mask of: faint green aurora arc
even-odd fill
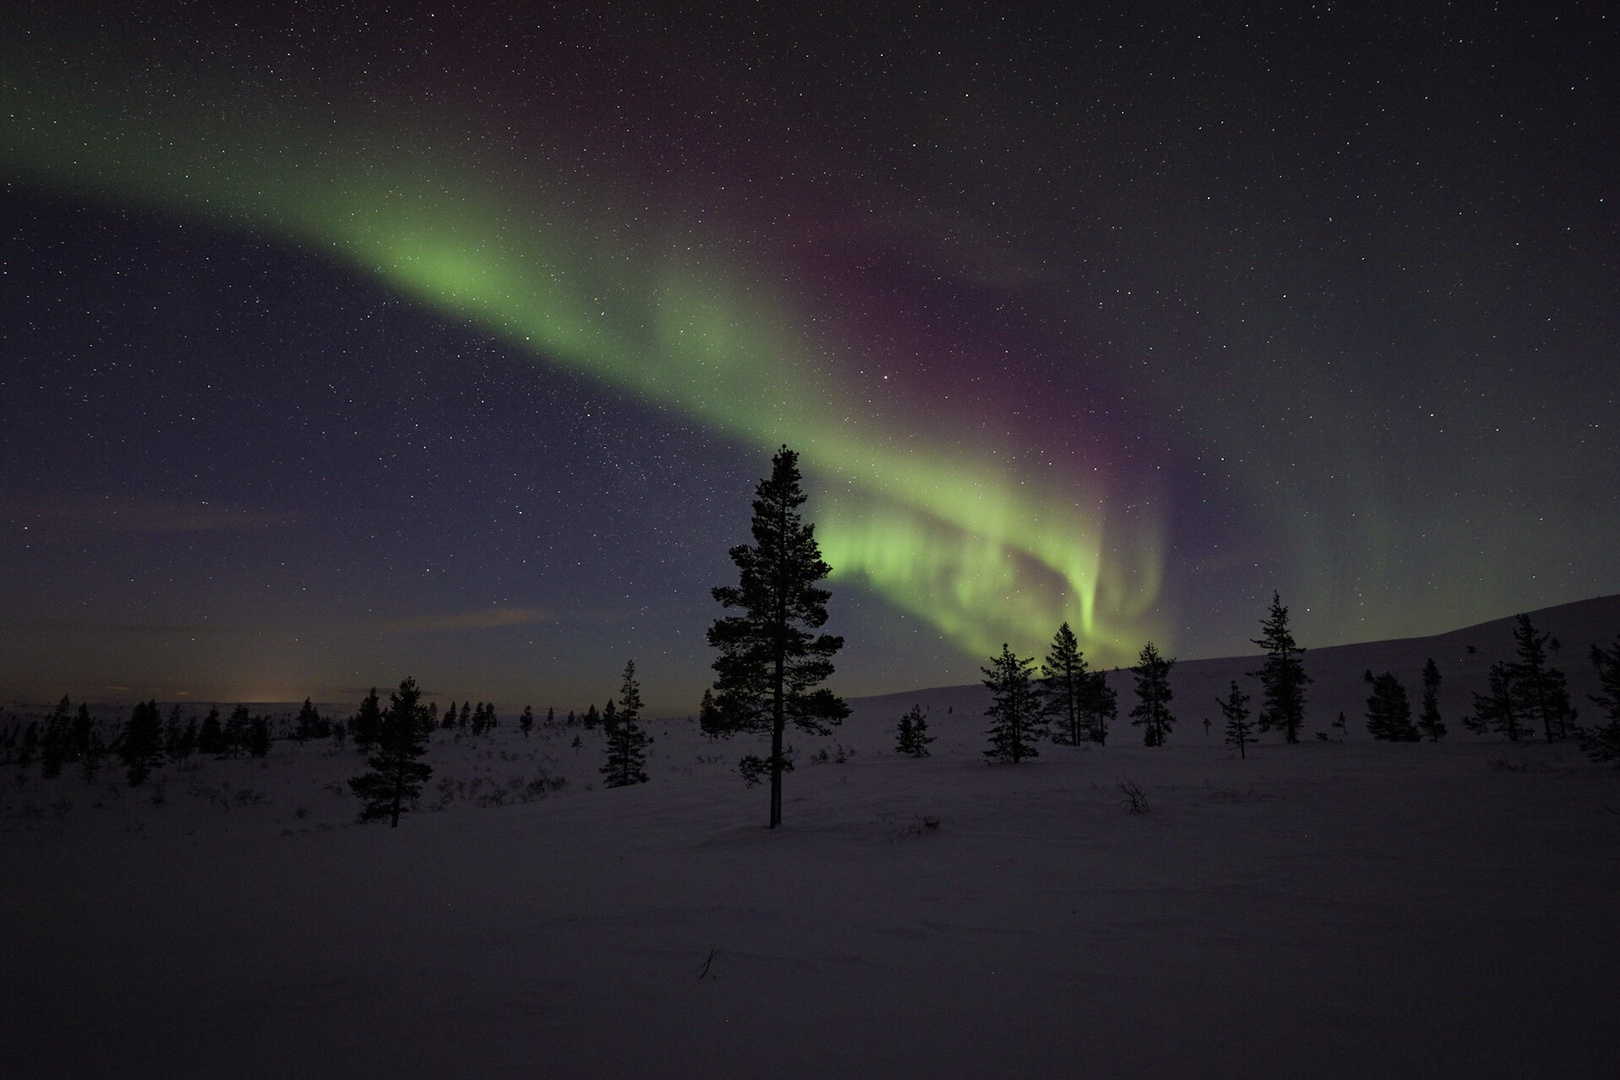
[[[797,448],[813,478],[818,537],[838,579],[865,587],[928,623],[968,655],[987,656],[1003,642],[1034,649],[1068,620],[1097,662],[1126,663],[1150,629],[1145,624],[1159,594],[1163,545],[1159,520],[1107,513],[1111,492],[1095,474],[1059,478],[1018,468],[1010,448],[953,441],[929,430],[924,408],[901,431],[843,389],[836,375],[856,350],[835,341],[756,275],[705,252],[718,248],[713,235],[665,222],[652,245],[600,189],[585,197],[558,181],[542,188],[530,169],[476,169],[446,164],[466,157],[448,130],[416,117],[357,125],[218,85],[154,85],[152,78],[73,79],[58,58],[1,46],[0,170],[14,179],[85,197],[162,209],[295,242],[555,365],[658,404],[767,452],[784,442]]]

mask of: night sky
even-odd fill
[[[710,680],[711,587],[736,580],[725,549],[746,540],[751,493],[781,443],[799,450],[833,593],[831,629],[847,638],[833,687],[848,695],[972,681],[1002,641],[1031,654],[1067,619],[1095,663],[1128,664],[1147,639],[1180,658],[1246,653],[1275,588],[1306,647],[1423,633],[1620,590],[1620,154],[1620,21],[1610,3],[1519,5],[1086,5],[1041,17],[990,5],[555,5],[210,5],[152,5],[154,14],[18,1],[0,12],[0,697],[344,701],[413,673],[431,696],[567,709],[608,698],[632,657],[653,711],[687,715]]]

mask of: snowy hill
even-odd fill
[[[1044,745],[1033,762],[986,766],[981,687],[945,688],[865,700],[829,740],[800,738],[781,830],[765,830],[766,792],[744,787],[732,770],[753,744],[712,742],[687,721],[654,722],[649,784],[602,789],[600,733],[562,726],[433,740],[429,792],[397,830],[352,824],[358,806],[342,782],[362,769],[353,749],[278,740],[268,756],[167,764],[133,791],[112,766],[89,782],[75,770],[45,781],[34,767],[0,772],[4,1076],[1111,1077],[1614,1077],[1620,1060],[1614,1033],[1620,948],[1620,770],[1589,764],[1570,743],[1513,745],[1460,732],[1440,744],[1374,744],[1360,725],[1362,668],[1393,669],[1411,684],[1428,654],[1449,665],[1442,704],[1454,719],[1473,675],[1510,652],[1505,621],[1431,638],[1312,651],[1312,730],[1342,701],[1352,720],[1348,742],[1263,743],[1241,761],[1202,731],[1200,701],[1254,658],[1177,665],[1179,724],[1165,748],[1149,749],[1125,726],[1102,749]],[[1613,641],[1617,597],[1536,614],[1537,624],[1562,638],[1572,682],[1590,641]],[[892,753],[894,722],[915,700],[930,710],[934,756],[916,761]],[[1138,783],[1151,809],[1130,814],[1118,785]]]
[[[1513,658],[1513,616],[1431,636],[1314,648],[1305,640],[1304,668],[1314,681],[1307,691],[1307,732],[1327,732],[1341,709],[1346,714],[1351,737],[1367,738],[1363,719],[1369,690],[1362,677],[1369,668],[1375,675],[1389,670],[1405,685],[1416,707],[1424,662],[1432,657],[1441,671],[1440,708],[1449,722],[1472,710],[1473,692],[1484,692],[1491,663]],[[1563,646],[1551,661],[1567,674],[1572,700],[1584,715],[1592,710],[1588,695],[1598,692],[1597,676],[1587,657],[1591,646],[1608,647],[1620,636],[1620,594],[1551,607],[1529,613],[1537,631],[1549,634]],[[1258,651],[1250,656],[1178,661],[1169,678],[1176,697],[1171,706],[1187,734],[1204,716],[1219,720],[1216,697],[1224,697],[1232,679],[1257,695],[1257,682],[1247,674],[1259,668],[1263,658]],[[861,699],[862,706],[900,714],[916,702],[936,716],[951,710],[978,717],[988,701],[988,692],[979,684],[928,689]],[[1133,699],[1130,671],[1110,672],[1109,682],[1119,695],[1122,714]],[[1451,723],[1452,735],[1460,733],[1460,724]]]

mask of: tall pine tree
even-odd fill
[[[1490,730],[1505,735],[1512,743],[1531,737],[1532,733],[1526,724],[1515,666],[1507,661],[1499,661],[1492,664],[1488,673],[1488,691],[1485,695],[1474,691],[1474,713],[1464,719],[1464,726],[1478,735]]]
[[[1600,694],[1589,695],[1591,701],[1598,705],[1606,718],[1606,722],[1578,729],[1581,746],[1592,760],[1601,762],[1614,761],[1620,762],[1620,636],[1607,650],[1592,645],[1589,658],[1598,671]]]
[[[155,701],[137,704],[125,725],[117,747],[120,758],[126,767],[126,777],[131,787],[140,786],[151,772],[162,760],[162,719],[161,712]]]
[[[1091,734],[1084,726],[1087,716],[1087,697],[1091,686],[1090,673],[1077,640],[1068,623],[1064,622],[1057,630],[1043,664],[1041,685],[1049,714],[1057,724],[1059,741],[1078,747]]]
[[[1138,664],[1131,669],[1135,677],[1135,687],[1138,703],[1131,711],[1132,724],[1144,727],[1144,746],[1155,747],[1164,745],[1175,719],[1167,704],[1173,697],[1173,691],[1169,683],[1169,673],[1176,660],[1164,658],[1150,641],[1144,647],[1139,656]]]
[[[992,701],[986,712],[991,721],[989,732],[990,746],[983,754],[992,760],[1019,763],[1023,758],[1039,756],[1034,742],[1046,734],[1046,715],[1040,691],[1033,679],[1034,658],[1020,658],[1004,643],[1000,656],[992,657],[990,667],[981,669],[985,677],[983,683],[991,691]]]
[[[383,716],[377,691],[373,686],[350,722],[349,733],[356,749],[368,753],[378,741],[383,723]]]
[[[1241,758],[1246,758],[1246,744],[1253,740],[1250,718],[1251,714],[1248,704],[1250,696],[1243,693],[1236,680],[1231,680],[1229,695],[1225,700],[1216,699],[1226,721],[1224,732],[1226,744],[1239,750]]]
[[[1366,722],[1369,733],[1376,739],[1388,741],[1420,741],[1421,735],[1414,722],[1406,689],[1390,671],[1374,677],[1370,669],[1364,672],[1364,680],[1373,689],[1367,700]]]
[[[734,546],[728,554],[739,571],[739,585],[714,587],[712,597],[725,608],[742,612],[717,619],[708,630],[707,642],[721,653],[712,666],[717,674],[712,705],[700,719],[705,733],[728,736],[747,732],[769,736],[768,755],[747,754],[738,769],[749,784],[770,780],[769,828],[779,827],[782,817],[782,776],[793,767],[784,741],[789,724],[809,734],[826,735],[850,713],[846,704],[821,684],[833,674],[832,657],[843,647],[842,637],[814,632],[826,624],[829,592],[816,584],[832,572],[822,559],[812,525],[803,521],[798,509],[806,502],[795,452],[783,446],[773,458],[771,476],[757,485],[751,527],[754,544]]]
[[[1539,719],[1547,742],[1566,737],[1575,723],[1577,714],[1570,701],[1565,674],[1548,664],[1547,651],[1550,635],[1536,632],[1529,614],[1516,615],[1513,635],[1516,648],[1517,660],[1513,667],[1517,696],[1532,723]]]
[[[1422,709],[1418,722],[1419,729],[1432,741],[1438,741],[1446,735],[1446,727],[1439,712],[1438,701],[1438,691],[1442,681],[1441,674],[1432,657],[1427,660],[1422,673]]]
[[[611,698],[603,713],[603,722],[606,738],[606,761],[599,771],[605,776],[604,787],[618,787],[648,782],[645,770],[645,749],[650,740],[638,723],[642,702],[633,659],[625,664],[617,708]]]
[[[1297,743],[1304,720],[1305,688],[1312,680],[1304,671],[1301,658],[1305,650],[1297,645],[1288,627],[1288,608],[1280,604],[1280,594],[1274,591],[1268,617],[1262,621],[1262,637],[1251,641],[1266,651],[1266,658],[1260,670],[1247,673],[1250,677],[1259,677],[1264,699],[1256,721],[1260,731],[1281,730],[1288,743]]]
[[[349,780],[350,787],[364,802],[359,818],[362,822],[389,818],[391,827],[396,827],[401,813],[420,796],[422,786],[431,775],[433,769],[420,759],[426,751],[425,708],[421,703],[421,693],[413,677],[406,677],[391,695],[389,709],[380,715],[375,742],[376,751],[367,761],[369,772]]]

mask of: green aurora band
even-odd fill
[[[1163,541],[1152,519],[1107,520],[1102,483],[1021,472],[1001,447],[968,445],[926,430],[903,430],[840,391],[837,359],[855,351],[824,340],[826,331],[762,284],[764,276],[726,267],[719,237],[616,210],[599,184],[583,197],[553,177],[544,188],[533,167],[472,170],[452,163],[468,160],[467,135],[425,119],[373,115],[364,126],[286,102],[274,106],[227,80],[156,86],[147,71],[115,73],[116,59],[97,59],[98,79],[74,78],[64,60],[30,53],[16,43],[1,47],[0,170],[14,179],[83,197],[150,207],[294,242],[527,351],[541,361],[579,372],[766,451],[794,445],[811,477],[818,536],[837,579],[870,588],[896,607],[924,619],[970,656],[992,655],[1003,642],[1032,651],[1068,620],[1096,663],[1127,663],[1153,628],[1145,623],[1159,592]]]

